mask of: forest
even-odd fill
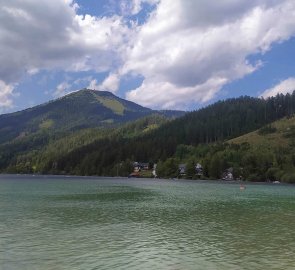
[[[295,164],[295,157],[292,153],[294,132],[285,136],[289,138],[288,145],[264,146],[256,146],[250,143],[235,144],[230,142],[230,140],[258,129],[261,136],[277,132],[272,123],[276,120],[293,117],[295,110],[295,92],[284,95],[280,94],[275,97],[264,99],[249,97],[245,96],[221,101],[173,120],[166,120],[161,116],[148,117],[113,129],[90,129],[82,131],[78,134],[59,140],[53,140],[44,147],[31,151],[16,152],[9,155],[9,151],[2,155],[2,172],[61,174],[114,176],[115,175],[127,176],[132,170],[132,162],[137,161],[157,164],[157,173],[159,177],[178,177],[178,164],[187,163],[187,178],[196,178],[193,168],[197,161],[202,164],[203,168],[202,178],[219,179],[227,168],[232,168],[234,177],[252,181],[265,181],[277,179],[288,182],[293,181],[293,171]],[[289,128],[293,130],[292,124]]]

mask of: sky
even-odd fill
[[[280,93],[292,92],[295,88],[295,0],[172,0],[0,0],[0,114],[9,113],[40,104],[78,90],[85,88],[111,92],[120,97],[154,109],[171,109],[194,110],[219,100],[246,95],[265,98]]]

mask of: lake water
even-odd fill
[[[105,178],[21,176],[2,176],[0,178],[0,270],[51,270],[128,269],[227,269],[285,269],[295,269],[295,186],[273,185],[247,185],[246,190],[240,190],[239,185],[214,182],[208,182]]]

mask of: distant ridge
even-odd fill
[[[117,171],[124,168],[127,173],[132,161],[159,163],[157,167],[160,171],[164,168],[164,175],[170,176],[169,170],[177,171],[177,162],[185,163],[189,160],[194,160],[206,165],[206,177],[218,177],[212,170],[216,151],[224,151],[225,159],[228,164],[223,164],[224,168],[233,162],[235,166],[244,166],[242,159],[237,163],[238,158],[230,153],[236,151],[235,146],[230,147],[229,140],[240,136],[259,129],[259,134],[270,134],[269,139],[278,138],[278,147],[271,155],[286,152],[292,171],[295,158],[292,154],[294,147],[294,125],[292,121],[287,121],[283,129],[271,125],[274,121],[284,118],[291,119],[295,112],[295,92],[266,99],[253,98],[247,96],[220,101],[199,110],[187,114],[174,120],[168,120],[162,112],[154,111],[116,97],[112,93],[83,90],[74,93],[45,105],[41,105],[30,110],[28,123],[24,126],[27,130],[18,133],[17,137],[0,145],[0,171],[16,173],[39,173],[62,174],[95,175],[118,175]],[[143,118],[119,126],[129,112],[134,118],[146,114]],[[62,117],[63,125],[60,129],[52,128],[61,120],[57,117]],[[94,123],[95,127],[81,128],[80,124]],[[7,127],[1,126],[2,135],[9,134]],[[7,116],[19,115],[25,119],[26,111]],[[248,151],[245,144],[241,141],[242,151]],[[36,131],[28,131],[29,123]],[[40,113],[32,118],[32,111]],[[218,168],[218,175],[222,174],[222,169]],[[275,134],[275,128],[279,129],[279,134]],[[104,116],[98,122],[96,117]],[[44,117],[42,122],[40,122],[40,115]],[[263,179],[265,171],[259,177]],[[260,138],[256,135],[255,142]],[[278,158],[278,163],[284,159]],[[276,136],[283,132],[283,136]],[[249,174],[244,174],[247,179]],[[251,139],[251,135],[245,137]],[[97,113],[99,107],[101,111]]]
[[[109,92],[105,91],[98,91],[87,89],[83,89],[62,97],[37,106],[13,113],[0,115],[0,144],[14,139],[19,137],[23,137],[29,134],[47,131],[52,133],[59,132],[65,132],[74,131],[87,128],[114,126],[123,123],[135,120],[140,118],[157,112],[139,105],[133,102],[120,98]],[[177,111],[164,111],[159,113],[167,117],[177,117],[183,115],[185,112]]]

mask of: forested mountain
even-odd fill
[[[9,142],[0,145],[0,171],[23,173],[40,172],[48,172],[48,164],[51,164],[51,160],[56,160],[62,156],[82,146],[87,145],[95,141],[105,138],[105,137],[112,138],[122,137],[123,138],[132,138],[140,135],[141,134],[146,134],[157,128],[164,123],[172,120],[162,114],[156,112],[152,114],[131,122],[117,126],[113,126],[82,129],[71,132],[59,132],[51,133],[46,130],[39,132],[30,134],[26,136],[17,138]]]
[[[56,100],[15,113],[0,115],[0,144],[11,141],[14,139],[27,137],[33,134],[40,134],[49,133],[54,135],[59,134],[64,134],[86,128],[103,127],[109,127],[135,120],[156,112],[152,110],[141,106],[137,104],[120,98],[109,92],[103,91],[97,91],[84,89],[65,96]],[[178,111],[161,111],[160,114],[170,117],[176,117],[184,114],[184,112]]]
[[[295,92],[291,95],[280,95],[266,99],[243,97],[220,101],[205,108],[190,113],[171,121],[161,119],[161,115],[152,116],[113,130],[111,132],[104,129],[97,130],[89,129],[78,136],[66,137],[50,142],[46,146],[35,151],[22,151],[22,155],[16,155],[17,151],[9,157],[9,151],[4,158],[0,159],[0,165],[3,171],[15,172],[60,173],[84,175],[114,175],[122,166],[127,168],[131,161],[154,162],[161,164],[177,167],[177,163],[189,160],[202,161],[207,167],[206,177],[218,177],[224,167],[231,165],[240,166],[240,164],[231,164],[233,157],[221,159],[224,163],[215,160],[212,155],[222,149],[229,149],[223,144],[229,140],[260,128],[266,131],[270,128],[269,124],[284,117],[292,117],[295,111]],[[213,172],[209,172],[211,161],[223,165]],[[242,146],[234,146],[232,147],[242,147],[244,155],[250,148]]]
[[[295,183],[295,116],[288,116],[268,124],[257,130],[227,141],[210,144],[200,144],[196,146],[186,145],[178,145],[175,154],[171,157],[162,162],[158,162],[158,168],[157,172],[160,177],[175,177],[177,172],[177,164],[181,162],[186,164],[186,178],[197,178],[194,168],[196,163],[201,163],[203,167],[202,174],[202,179],[219,179],[223,177],[227,177],[229,172],[234,179],[241,179],[251,181],[279,181],[291,183]]]
[[[264,100],[256,98],[247,97],[243,97],[221,101],[207,107],[194,112],[189,113],[184,116],[164,124],[158,128],[151,132],[130,138],[119,136],[106,136],[89,144],[74,149],[68,153],[64,154],[53,160],[48,160],[46,166],[44,163],[41,167],[47,169],[43,172],[58,173],[84,174],[109,175],[115,165],[128,159],[131,160],[157,162],[160,160],[165,160],[175,154],[179,145],[188,145],[195,146],[202,144],[221,142],[241,135],[259,128],[277,119],[287,116],[291,116],[295,110],[295,92],[291,95],[282,95]]]

